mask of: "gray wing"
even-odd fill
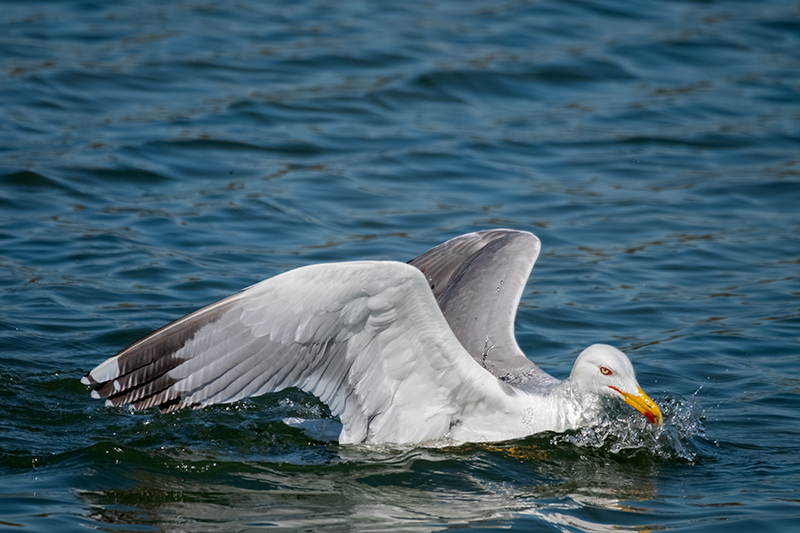
[[[521,296],[540,249],[540,239],[528,232],[504,229],[492,229],[467,234],[451,239],[408,262],[423,272],[446,319],[455,336],[475,360],[497,377],[513,385],[550,385],[558,381],[526,358],[517,344],[514,333],[514,320]]]
[[[180,408],[225,403],[294,386],[318,396],[343,423],[340,442],[377,442],[416,443],[445,438],[452,426],[482,410],[491,413],[507,411],[514,391],[476,364],[452,334],[420,271],[400,262],[359,262],[308,266],[276,276],[167,325],[97,366],[81,380],[96,387],[92,394],[114,406],[129,404],[136,410],[155,406],[168,413]]]

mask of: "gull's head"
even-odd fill
[[[614,397],[619,398],[639,411],[653,424],[661,425],[663,420],[662,414],[659,408],[655,403],[640,387],[636,379],[632,364],[625,354],[612,346],[601,344],[595,344],[585,349],[578,357],[574,365],[569,379],[575,386],[577,391],[583,395],[596,395],[600,397]]]

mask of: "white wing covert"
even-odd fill
[[[423,275],[414,267],[396,262],[360,262],[307,266],[273,277],[165,326],[107,360],[84,377],[84,383],[99,385],[92,394],[115,406],[131,404],[136,410],[156,406],[165,411],[229,402],[295,386],[319,397],[343,423],[340,443],[373,442],[415,443],[441,439],[464,418],[491,416],[491,412],[504,411],[515,391],[481,368],[459,343],[447,324]]]

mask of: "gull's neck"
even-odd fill
[[[580,394],[573,382],[569,378],[562,381],[544,393],[528,393],[530,406],[523,415],[526,425],[530,427],[531,434],[543,431],[561,432],[580,427],[585,420],[596,408],[596,404],[584,395]]]
[[[560,432],[581,427],[586,419],[596,412],[598,404],[585,395],[579,394],[574,383],[568,379],[538,391],[516,389],[503,410],[466,418],[463,424],[453,428],[447,437],[453,442],[496,442],[520,438],[547,431]]]

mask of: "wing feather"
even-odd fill
[[[519,302],[531,271],[540,251],[540,239],[528,232],[504,229],[494,229],[465,234],[445,242],[408,262],[423,272],[450,327],[460,342],[479,364],[504,381],[517,386],[534,386],[551,385],[559,382],[526,358],[517,344],[514,331],[514,322]]]
[[[170,324],[125,349],[90,372],[82,381],[98,385],[93,394],[116,406],[130,403],[136,410],[156,406],[165,411],[229,402],[295,386],[319,396],[343,422],[340,442],[380,442],[413,443],[444,438],[455,424],[472,416],[486,417],[488,411],[507,410],[515,393],[482,368],[467,353],[450,330],[422,274],[413,266],[392,262],[360,262],[309,266],[279,275]]]

